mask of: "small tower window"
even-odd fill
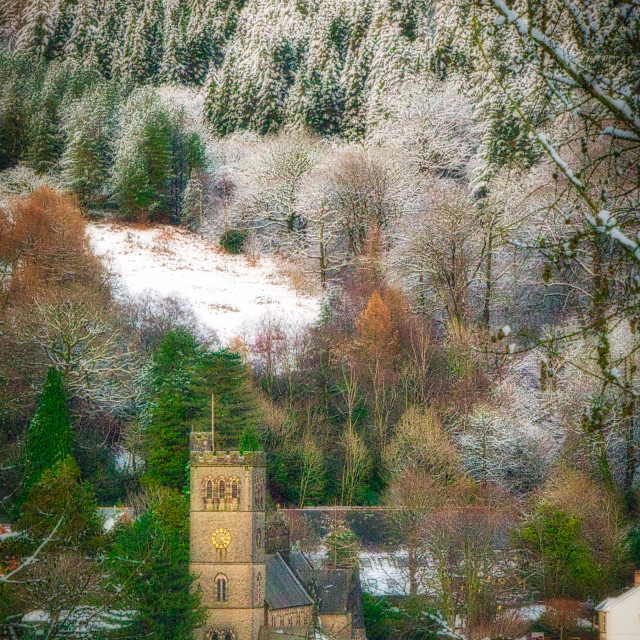
[[[261,573],[258,573],[256,579],[256,591],[257,599],[258,603],[260,603],[262,599],[262,577]]]
[[[238,497],[238,482],[235,480],[233,480],[231,486],[232,494],[232,498],[237,499]]]
[[[217,594],[217,602],[227,602],[227,581],[226,576],[220,575],[216,578]]]
[[[206,499],[208,500],[212,500],[213,498],[213,482],[209,479],[206,484]]]
[[[219,485],[219,496],[221,499],[225,497],[226,488],[225,487],[225,482],[224,480],[220,480]]]
[[[262,545],[262,531],[259,527],[256,532],[256,546],[259,550],[260,549]]]

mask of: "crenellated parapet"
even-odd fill
[[[241,466],[266,467],[266,454],[262,452],[218,451],[213,452],[212,439],[212,434],[209,432],[192,432],[190,436],[190,463],[195,466]]]

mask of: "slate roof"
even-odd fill
[[[302,584],[283,559],[281,555],[278,553],[274,555],[267,555],[265,559],[266,567],[266,581],[265,600],[270,609],[280,609],[312,605],[313,601]]]
[[[314,569],[310,562],[303,553],[296,549],[291,549],[289,557],[289,564],[296,576],[303,584],[309,592],[314,578]]]
[[[350,570],[336,569],[326,570],[318,570],[316,581],[319,604],[319,614],[333,615],[346,613],[348,609],[350,586]]]

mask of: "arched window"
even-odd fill
[[[221,499],[225,497],[225,482],[224,480],[220,480],[219,485],[219,498],[221,498]]]
[[[220,640],[218,632],[216,632],[214,631],[211,638],[213,639],[211,640]]]
[[[231,632],[226,632],[224,638],[224,640],[233,640]]]
[[[259,550],[260,549],[262,545],[262,531],[259,527],[256,532],[256,546]]]
[[[238,497],[238,482],[235,480],[233,480],[231,486],[232,494],[232,498],[237,499]]]
[[[227,581],[226,576],[220,575],[216,578],[217,596],[217,602],[226,602],[227,598]]]
[[[213,482],[209,479],[206,484],[206,499],[211,500],[213,499]]]

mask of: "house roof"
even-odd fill
[[[265,599],[269,609],[280,609],[312,605],[313,601],[309,594],[279,553],[272,555],[267,555],[265,559],[266,569],[266,580]]]
[[[598,611],[607,612],[631,596],[634,595],[640,596],[640,585],[632,588],[625,592],[619,596],[615,597],[609,597],[604,600],[594,608]]]

